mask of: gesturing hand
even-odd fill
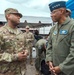
[[[18,60],[23,60],[27,57],[28,53],[28,51],[26,50],[23,51],[18,53]]]

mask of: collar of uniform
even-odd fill
[[[6,24],[5,25],[5,26],[10,33],[15,34],[16,34],[16,35],[20,33],[17,28],[17,27],[14,29],[8,26],[10,25]]]
[[[63,24],[61,25],[67,25],[67,23],[69,23],[71,19],[68,17],[67,18]]]
[[[59,26],[57,22],[57,27],[59,28],[65,25],[67,25],[67,23],[69,23],[71,19],[68,17],[67,16],[66,20],[61,24]]]

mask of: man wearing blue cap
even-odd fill
[[[49,41],[48,42],[48,46],[46,52],[46,61],[48,64],[50,68],[52,74],[53,73],[55,75],[74,75],[74,24],[73,20],[65,16],[66,12],[66,8],[65,3],[67,2],[63,1],[57,1],[59,2],[54,2],[49,4],[49,6],[51,13],[51,17],[53,21],[53,22],[57,22],[57,24],[52,27],[50,31]]]

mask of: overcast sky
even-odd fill
[[[21,13],[25,16],[35,16],[48,17],[50,16],[50,12],[48,6],[49,3],[56,1],[68,1],[66,0],[1,0],[0,3],[0,14],[4,14],[4,10],[7,8],[14,8],[18,9],[20,13]]]

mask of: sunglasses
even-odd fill
[[[27,28],[25,29],[30,29],[28,28]]]

